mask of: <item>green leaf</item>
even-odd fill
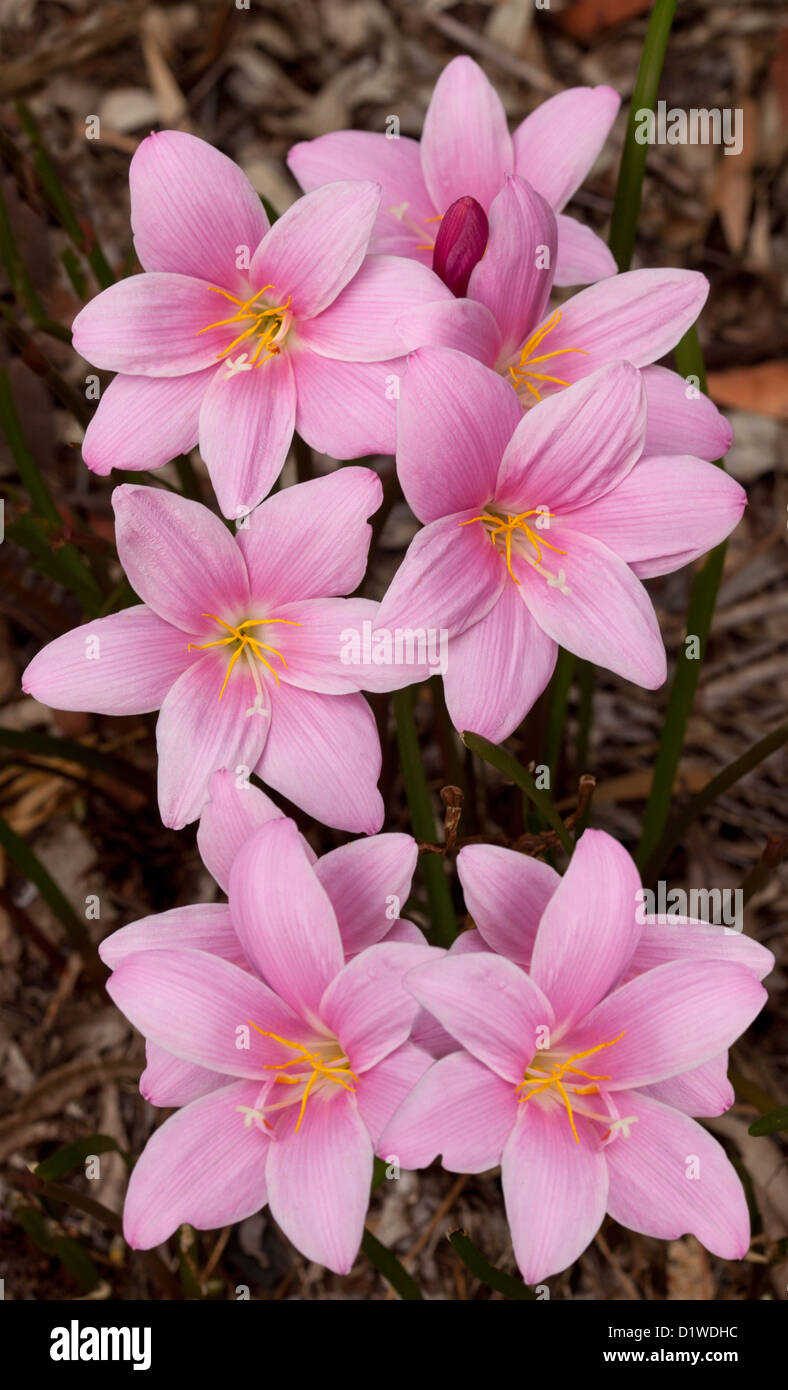
[[[0,845],[15,862],[20,871],[38,890],[44,900],[63,925],[72,947],[82,955],[87,969],[96,981],[104,979],[106,972],[88,935],[86,927],[47,870],[27,843],[15,832],[2,815],[0,815]]]
[[[550,787],[555,788],[564,740],[570,690],[574,676],[577,659],[574,654],[560,647],[555,669],[548,691],[548,714],[545,750],[545,759],[550,775]]]
[[[72,761],[104,776],[113,778],[149,796],[155,793],[155,785],[152,777],[126,761],[102,750],[73,740],[27,731],[11,730],[0,725],[0,746],[34,756]]]
[[[609,240],[609,245],[620,271],[629,270],[634,249],[648,145],[639,143],[636,137],[639,110],[654,110],[668,40],[678,0],[657,0],[650,18],[632,98],[617,184]]]
[[[410,815],[412,833],[417,840],[430,843],[437,842],[437,829],[429,791],[421,759],[414,719],[413,704],[415,687],[409,687],[394,692],[393,702],[400,759]],[[448,947],[457,935],[456,918],[442,855],[429,853],[421,856],[419,862],[426,886],[431,920],[438,945]]]
[[[553,830],[565,850],[570,857],[574,849],[573,841],[548,795],[543,791],[537,788],[533,779],[530,775],[507,750],[474,733],[466,731],[462,735],[463,742],[469,748],[513,781],[523,792],[540,813],[549,827]]]
[[[45,1181],[56,1181],[77,1167],[82,1167],[89,1156],[114,1151],[120,1152],[116,1141],[110,1136],[94,1133],[65,1146],[38,1164],[34,1169],[35,1175]]]
[[[418,1286],[395,1255],[366,1228],[360,1247],[370,1261],[404,1301],[422,1300],[423,1296]]]
[[[760,1117],[749,1126],[749,1134],[755,1137],[763,1137],[788,1130],[788,1105],[779,1107]]]
[[[91,1258],[73,1238],[53,1232],[43,1214],[34,1206],[18,1205],[14,1213],[16,1219],[36,1246],[47,1254],[58,1258],[77,1283],[82,1293],[89,1293],[98,1286],[100,1279],[98,1272]]]
[[[486,1286],[505,1295],[509,1299],[528,1301],[538,1301],[537,1296],[523,1281],[502,1271],[488,1262],[463,1230],[455,1230],[448,1234],[449,1242],[467,1269]]]

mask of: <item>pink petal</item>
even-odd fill
[[[432,1064],[432,1059],[428,1054],[408,1041],[360,1076],[355,1092],[359,1113],[370,1135],[372,1143],[375,1148],[384,1129],[405,1098]]]
[[[210,631],[212,638],[219,631],[205,613],[218,614],[226,619],[236,610],[246,607],[250,595],[243,555],[225,526],[207,507],[162,489],[124,484],[113,491],[112,500],[116,521],[116,537],[119,557],[132,587],[161,618],[190,634]]]
[[[348,843],[322,856],[315,865],[315,874],[328,895],[337,917],[344,952],[347,957],[380,940],[392,929],[392,918],[397,918],[409,894],[418,856],[416,842],[410,834],[386,833]]]
[[[664,917],[646,916],[630,966],[631,972],[644,972],[673,959],[713,959],[729,961],[749,968],[761,980],[772,971],[775,963],[773,954],[759,943],[742,932],[687,918],[668,916]]]
[[[394,942],[370,946],[357,955],[339,972],[326,989],[320,1004],[319,1014],[323,1021],[339,1038],[352,1070],[358,1074],[368,1071],[407,1040],[417,1011],[417,1003],[409,989],[403,985],[403,977],[410,970],[430,960],[436,954],[435,947]]]
[[[719,468],[696,458],[682,455],[641,459],[616,488],[587,506],[561,516],[562,524],[597,538],[627,562],[641,579],[672,572],[700,556],[727,537],[738,523],[748,500],[742,487]]]
[[[492,495],[502,455],[523,415],[514,392],[498,374],[456,350],[425,347],[409,358],[398,409],[397,469],[405,496],[417,517],[425,523],[468,508],[480,508]]]
[[[587,226],[572,217],[559,213],[557,217],[558,231],[558,247],[554,286],[559,287],[590,284],[616,274],[618,265],[605,242]]]
[[[252,597],[273,606],[305,598],[341,595],[355,590],[365,574],[371,530],[365,519],[381,505],[382,489],[379,477],[368,468],[348,467],[328,475],[284,489],[265,501],[238,532],[239,546],[249,569]]]
[[[273,819],[282,818],[283,813],[262,790],[253,786],[244,776],[238,777],[225,769],[214,773],[209,782],[210,799],[203,808],[197,834],[197,845],[204,864],[224,892],[228,891],[232,865],[243,844],[261,827]]]
[[[245,953],[257,971],[284,1000],[304,1018],[320,1017],[319,1006],[325,989],[343,968],[344,956],[334,911],[308,860],[295,823],[287,818],[270,820],[241,847],[231,869],[229,898],[233,921]]]
[[[531,183],[553,208],[560,211],[583,182],[600,153],[616,117],[621,101],[617,92],[609,86],[569,88],[544,101],[520,123],[512,135],[516,173]]]
[[[226,1075],[257,1079],[259,1087],[268,1078],[265,1067],[281,1062],[282,1044],[263,1036],[261,1030],[290,1038],[305,1025],[266,985],[232,963],[202,951],[166,948],[133,953],[111,975],[106,987],[115,1004],[144,1036],[178,1058]]]
[[[376,623],[378,605],[369,599],[341,598],[306,598],[276,607],[275,619],[284,625],[276,630],[276,643],[284,661],[279,680],[289,685],[326,694],[344,694],[364,688],[391,689],[391,668],[373,665],[371,661],[365,661],[361,643],[365,622],[371,635]],[[348,645],[357,634],[359,643],[358,662],[352,660]],[[408,684],[406,675],[398,684]]]
[[[437,962],[418,967],[408,978],[407,984],[421,1004],[471,1053],[505,1080],[519,1085],[535,1053],[539,1028],[552,1028],[554,1017],[550,1003],[535,984],[518,966],[500,956],[476,952],[446,957]]]
[[[468,296],[485,304],[493,313],[501,333],[501,355],[506,356],[520,345],[542,318],[550,294],[556,260],[557,240],[556,220],[547,202],[522,178],[508,177],[501,191],[494,199],[490,209],[490,234],[486,252],[471,274]]]
[[[564,1108],[548,1110],[535,1104],[520,1106],[523,1113],[503,1152],[502,1177],[505,1204],[516,1260],[526,1283],[539,1283],[573,1263],[592,1240],[604,1217],[608,1188],[607,1165],[588,1124],[575,1117],[580,1143],[576,1142]]]
[[[457,731],[472,731],[499,744],[517,728],[547,685],[555,666],[557,647],[535,622],[514,584],[506,583],[494,606],[481,620],[450,640],[444,682],[445,697],[450,717]]]
[[[326,310],[299,326],[299,340],[323,356],[350,361],[374,361],[393,357],[410,345],[397,330],[397,322],[406,311],[424,305],[450,301],[451,293],[432,271],[414,261],[395,256],[373,255],[366,259],[356,275]]]
[[[247,264],[269,225],[261,201],[248,179],[234,162],[207,142],[181,131],[167,130],[150,134],[138,147],[130,164],[131,217],[136,253],[147,271],[180,272],[232,290],[242,287],[243,275],[238,268],[239,247],[247,248]]]
[[[398,139],[389,139],[386,135],[363,131],[337,131],[292,146],[287,157],[288,165],[303,189],[308,191],[336,180],[350,178],[370,180],[382,186],[381,208],[375,227],[370,249],[404,256],[423,255],[428,264],[430,252],[417,253],[416,247],[435,225],[427,221],[435,211],[425,185],[421,169],[419,141],[400,135]]]
[[[419,1081],[394,1114],[381,1136],[378,1148],[383,1157],[397,1162],[406,1169],[426,1168],[441,1154],[444,1168],[454,1172],[471,1173],[484,1172],[498,1164],[519,1112],[515,1087],[468,1053],[459,1050],[435,1062]]]
[[[108,370],[151,377],[169,377],[194,373],[213,365],[237,335],[233,326],[215,327],[209,332],[201,331],[218,323],[225,303],[205,281],[180,274],[150,272],[122,279],[100,293],[79,312],[71,328],[74,349],[88,361]]]
[[[186,637],[143,603],[82,625],[48,643],[28,665],[22,678],[22,687],[26,693],[55,709],[88,710],[101,714],[125,715],[147,713],[159,708],[172,685],[195,658],[188,651]]]
[[[125,1239],[132,1248],[148,1249],[161,1243],[183,1223],[207,1230],[230,1225],[258,1211],[266,1203],[266,1154],[270,1142],[257,1126],[246,1126],[238,1107],[253,1107],[260,1090],[260,1083],[238,1082],[198,1099],[168,1119],[150,1138],[132,1173],[126,1197],[123,1225]]]
[[[459,196],[472,195],[486,210],[502,185],[505,175],[513,171],[514,157],[504,109],[498,96],[479,66],[470,58],[463,55],[452,60],[443,71],[435,87],[424,121],[421,145],[421,160],[426,184],[436,208],[443,213]]]
[[[494,368],[500,353],[501,332],[494,317],[485,304],[466,298],[452,300],[438,301],[407,310],[397,322],[397,328],[404,344],[410,349],[417,349],[421,344],[454,349],[474,358],[490,368]]]
[[[270,1143],[266,1168],[270,1210],[281,1229],[303,1255],[342,1275],[349,1271],[358,1252],[363,1233],[373,1169],[373,1149],[370,1136],[352,1097],[343,1092],[324,1101],[319,1097],[307,1104],[298,1133],[294,1132],[295,1119],[287,1111],[277,1125],[275,1142]]]
[[[550,586],[545,577],[524,560],[512,560],[521,585],[523,597],[540,626],[559,645],[648,689],[657,689],[666,679],[666,658],[657,620],[648,593],[629,568],[614,552],[592,537],[554,525],[550,531],[551,542],[567,553],[541,559],[553,575],[563,576],[570,593],[563,592],[560,586]]]
[[[449,640],[484,617],[496,602],[504,586],[506,571],[482,527],[463,523],[473,521],[476,513],[470,509],[429,523],[414,538],[381,603],[377,619],[378,628],[390,630],[420,629],[449,632]]]
[[[567,870],[546,907],[537,931],[530,967],[531,977],[551,1001],[561,1035],[592,1009],[625,975],[642,930],[632,909],[640,889],[640,878],[632,857],[612,837],[602,831],[586,830],[579,840]]]
[[[141,1095],[153,1105],[166,1108],[186,1105],[228,1084],[232,1078],[175,1057],[149,1040],[146,1044],[147,1065],[140,1078],[139,1086]]]
[[[297,200],[277,221],[263,239],[253,257],[250,275],[255,288],[271,283],[282,304],[289,298],[290,306],[297,319],[310,319],[324,310],[356,274],[364,258],[380,204],[381,189],[377,184],[364,181],[348,181],[329,184]]]
[[[140,950],[186,947],[206,951],[241,965],[247,964],[240,943],[231,921],[228,905],[221,903],[197,903],[144,917],[114,932],[100,943],[99,954],[104,963],[113,971],[129,956]]]
[[[296,426],[299,435],[315,450],[342,459],[363,457],[373,453],[394,454],[396,434],[396,399],[400,377],[404,369],[403,358],[371,363],[338,361],[305,349],[292,354],[297,389]]]
[[[646,1094],[659,1101],[692,1116],[719,1116],[729,1109],[735,1100],[734,1090],[728,1078],[728,1051],[725,1050],[717,1056],[695,1068],[642,1089],[639,1094]]]
[[[216,372],[203,400],[199,420],[200,449],[207,466],[220,508],[226,517],[243,517],[266,496],[281,472],[291,444],[296,413],[296,389],[290,354],[283,352],[248,371],[238,370],[232,373],[221,368]]]
[[[539,410],[531,409],[521,419],[501,459],[494,495],[499,506],[511,512],[545,506],[558,513],[587,504],[608,492],[625,477],[641,454],[646,424],[645,392],[638,371],[624,361],[605,367],[566,390],[543,401]]]
[[[650,365],[642,373],[647,396],[648,418],[644,455],[689,454],[707,460],[721,459],[732,444],[733,431],[728,421],[705,394],[676,373],[663,367]]]
[[[103,392],[98,407],[88,426],[82,446],[83,461],[95,474],[108,475],[114,466],[129,471],[158,468],[179,454],[188,454],[197,443],[200,406],[205,392],[215,373],[215,365],[202,371],[172,378],[117,375]]]
[[[742,1259],[750,1246],[750,1223],[745,1196],[740,1180],[721,1146],[693,1119],[638,1092],[622,1092],[615,1097],[622,1114],[638,1116],[627,1138],[618,1138],[604,1149],[609,1175],[608,1211],[615,1220],[635,1231],[667,1241],[691,1232],[706,1248],[723,1259]]]
[[[467,909],[488,948],[523,966],[529,964],[539,919],[562,880],[553,868],[533,858],[499,846],[485,845],[467,845],[461,849],[457,861],[457,871],[462,885]]]
[[[382,762],[377,727],[371,710],[361,694],[329,696],[288,686],[273,692],[271,729],[257,770],[261,778],[286,798],[323,823],[353,832],[370,834],[379,831],[385,814],[377,783]]]
[[[240,662],[235,666],[219,699],[228,664],[226,657],[209,651],[187,669],[171,688],[163,703],[157,724],[158,792],[160,814],[165,825],[178,829],[198,818],[208,795],[208,783],[213,771],[226,767],[246,777],[259,760],[270,726],[270,704],[256,705],[258,695],[251,669]]]
[[[624,1035],[604,1053],[605,1067],[610,1076],[608,1090],[652,1084],[696,1067],[723,1051],[746,1029],[763,1006],[767,994],[752,972],[741,966],[715,960],[694,962],[672,961],[636,977],[604,999],[562,1043],[574,1053]]]

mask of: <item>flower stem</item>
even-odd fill
[[[413,711],[414,687],[408,687],[394,692],[393,701],[399,751],[413,835],[420,842],[434,843],[437,839],[437,828],[429,791],[420,755]],[[420,866],[425,881],[432,925],[437,944],[448,947],[456,936],[456,919],[442,854],[427,854],[420,857]]]
[[[466,746],[509,778],[522,790],[528,799],[542,815],[570,857],[574,848],[572,840],[552,802],[545,792],[539,789],[530,775],[507,750],[472,732],[464,732],[461,737]]]

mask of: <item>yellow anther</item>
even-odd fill
[[[295,1132],[299,1130],[310,1094],[319,1078],[331,1082],[350,1092],[354,1092],[356,1087],[350,1084],[347,1077],[358,1083],[358,1076],[350,1069],[348,1058],[342,1053],[330,1059],[312,1051],[303,1044],[262,1029],[249,1020],[249,1025],[262,1035],[299,1054],[288,1061],[264,1064],[264,1069],[276,1072],[275,1083],[287,1085],[304,1085]],[[306,1068],[298,1076],[285,1076],[281,1074],[284,1068],[299,1066]],[[284,1101],[265,1106],[265,1110],[275,1110],[284,1108],[294,1102]]]
[[[539,346],[544,338],[557,326],[561,319],[560,310],[555,310],[551,317],[535,331],[522,347],[518,365],[508,367],[515,390],[525,386],[540,403],[542,396],[539,387],[532,385],[533,381],[553,384],[565,387],[571,385],[567,380],[550,375],[534,371],[533,368],[555,357],[569,353],[581,353],[588,356],[587,351],[579,348],[564,348],[545,353],[537,357],[530,356]]]
[[[198,335],[217,328],[233,324],[245,325],[242,332],[216,357],[217,362],[227,357],[239,343],[255,335],[260,339],[246,367],[262,366],[265,361],[280,353],[280,344],[292,322],[292,312],[290,308],[291,297],[278,306],[261,306],[256,303],[264,293],[275,288],[270,284],[264,286],[244,302],[218,287],[210,286],[211,290],[237,306],[236,313],[229,317],[215,322],[198,330]],[[264,349],[266,354],[261,361],[257,361]]]
[[[591,1074],[574,1064],[614,1045],[625,1035],[623,1031],[616,1038],[583,1051],[571,1055],[562,1061],[553,1063],[550,1074],[532,1064],[527,1069],[523,1080],[517,1088],[518,1092],[530,1087],[528,1094],[518,1095],[518,1103],[523,1104],[554,1087],[566,1109],[571,1128],[576,1142],[580,1142],[575,1123],[574,1114],[576,1110],[592,1119],[601,1119],[596,1113],[580,1110],[575,1102],[574,1110],[569,1092],[575,1097],[598,1093],[599,1088],[596,1084],[576,1085],[573,1076],[581,1077],[594,1083],[611,1079],[609,1074]]]
[[[211,618],[230,634],[226,637],[202,644],[188,643],[187,650],[206,650],[212,648],[228,646],[237,642],[238,646],[231,656],[220,691],[219,700],[223,697],[230,675],[237,661],[245,651],[258,693],[262,697],[262,690],[253,657],[260,661],[273,675],[279,686],[278,673],[262,653],[267,652],[279,658],[286,669],[287,663],[281,652],[250,635],[247,629],[251,627],[281,623],[298,627],[301,623],[279,618],[249,619],[236,626],[228,623],[217,615],[203,612],[202,617]]]
[[[513,515],[507,513],[505,519],[492,512],[485,512],[459,524],[464,526],[478,522],[483,524],[496,548],[498,536],[503,536],[507,569],[513,582],[519,586],[520,582],[512,568],[512,538],[515,531],[520,530],[535,549],[537,558],[532,559],[528,556],[523,557],[536,568],[541,565],[541,547],[544,546],[563,556],[566,552],[560,549],[536,533],[532,527],[527,524],[527,518],[534,516],[553,517],[553,513],[548,512],[543,507]]]

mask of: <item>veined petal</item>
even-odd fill
[[[368,947],[345,965],[327,987],[320,1004],[320,1016],[339,1039],[353,1071],[360,1075],[376,1065],[408,1039],[419,1006],[411,991],[403,985],[403,977],[412,969],[443,953],[428,945],[387,942]]]
[[[396,396],[399,381],[405,369],[405,359],[401,357],[380,362],[347,362],[321,356],[307,348],[293,352],[292,359],[296,383],[296,428],[303,439],[316,451],[341,459],[361,458],[373,454],[394,454],[396,440]]]
[[[727,1049],[715,1057],[695,1068],[644,1088],[640,1088],[640,1094],[646,1094],[663,1103],[690,1115],[708,1117],[719,1116],[729,1109],[734,1102],[735,1096],[733,1087],[728,1078],[728,1064],[729,1054]]]
[[[409,895],[418,855],[416,842],[410,834],[386,833],[351,842],[323,855],[315,864],[315,874],[328,895],[336,914],[345,956],[350,956],[382,939],[392,928],[392,912],[396,918]]]
[[[467,1052],[458,1051],[435,1062],[422,1077],[391,1118],[380,1139],[379,1152],[407,1169],[426,1168],[440,1154],[445,1168],[451,1171],[469,1173],[483,1172],[498,1165],[520,1111],[515,1087]]]
[[[696,384],[688,382],[677,373],[660,366],[650,365],[641,370],[647,397],[648,419],[643,456],[659,456],[667,454],[688,454],[706,460],[723,458],[732,443],[733,431],[726,418]]]
[[[489,367],[494,368],[500,354],[501,334],[496,320],[486,305],[473,299],[453,297],[449,300],[442,300],[407,309],[397,322],[397,330],[407,350],[414,350],[422,345],[454,349],[476,359]]]
[[[500,188],[506,175],[514,170],[514,156],[505,113],[499,97],[481,69],[471,58],[463,55],[453,59],[442,72],[435,86],[424,121],[421,143],[421,163],[427,187],[437,210],[443,213],[458,197],[471,195],[487,210]]]
[[[464,845],[457,858],[457,869],[468,910],[487,948],[507,957],[518,965],[527,966],[530,960],[539,920],[562,879],[554,869],[538,860],[499,845]]]
[[[140,1094],[154,1106],[167,1108],[186,1105],[231,1083],[233,1078],[176,1057],[150,1041],[146,1041],[146,1065],[139,1082]]]
[[[516,173],[531,183],[556,211],[560,211],[585,179],[601,150],[615,119],[621,103],[619,94],[609,86],[569,88],[544,101],[519,124],[512,136]]]
[[[248,370],[232,370],[229,362],[215,373],[202,402],[199,420],[200,446],[222,514],[228,517],[243,517],[267,495],[281,472],[292,441],[296,410],[296,389],[290,354],[285,351]]]
[[[204,864],[224,892],[228,892],[231,867],[241,847],[261,827],[273,819],[282,818],[284,814],[262,790],[252,785],[243,774],[239,778],[229,771],[223,769],[214,773],[209,782],[210,799],[203,808],[197,834],[197,845]]]
[[[554,282],[557,287],[590,284],[617,274],[617,264],[606,243],[591,228],[571,217],[559,212],[557,217],[558,233],[557,261]]]
[[[377,1147],[381,1133],[408,1094],[433,1063],[429,1054],[410,1042],[406,1042],[360,1076],[356,1088],[356,1100],[360,1115],[369,1133],[373,1145]]]
[[[232,924],[228,905],[221,903],[198,903],[147,916],[115,931],[101,942],[98,949],[101,959],[110,969],[114,969],[129,956],[140,950],[183,947],[207,951],[243,966],[246,962],[238,936]]]
[[[390,631],[420,629],[449,632],[449,640],[485,616],[495,603],[505,583],[506,569],[480,525],[462,524],[474,520],[474,512],[469,510],[431,522],[418,533],[412,542],[381,603],[377,619],[378,627]]]
[[[552,286],[557,250],[557,223],[549,205],[524,178],[508,177],[489,208],[490,231],[486,252],[472,271],[468,288],[468,296],[485,304],[494,315],[501,334],[500,355],[507,356],[524,340],[543,317]]]
[[[299,339],[315,352],[327,357],[349,361],[377,361],[394,357],[410,346],[398,330],[397,322],[407,310],[435,303],[448,303],[452,297],[450,291],[433,272],[416,261],[390,255],[371,255],[366,258],[357,273],[327,309],[299,326]]]
[[[179,377],[152,377],[117,375],[103,391],[98,407],[87,428],[82,447],[84,463],[95,473],[106,477],[114,466],[129,471],[158,468],[179,454],[187,454],[197,444],[199,413],[203,397],[214,375],[215,366]]]
[[[630,964],[630,971],[639,973],[675,959],[713,959],[729,961],[749,968],[761,980],[772,971],[775,963],[773,954],[758,942],[741,932],[698,920],[670,915],[660,917],[647,915],[641,929],[639,940]]]

